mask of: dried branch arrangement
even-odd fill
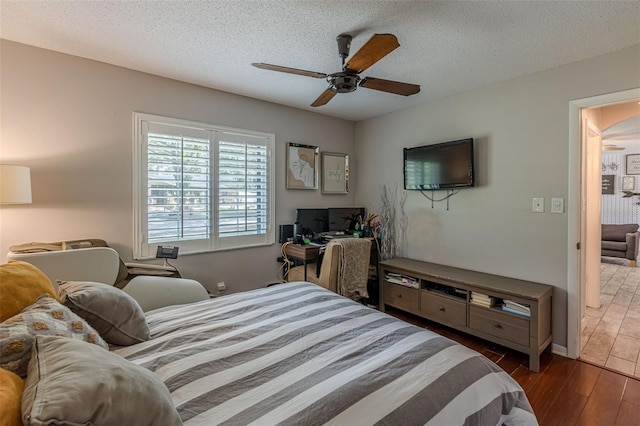
[[[394,258],[397,252],[396,239],[396,216],[397,190],[397,185],[389,189],[386,184],[380,187],[381,200],[380,215],[382,226],[382,231],[380,249],[380,256],[381,260],[386,260]]]
[[[408,223],[408,216],[405,210],[405,205],[407,197],[406,191],[402,191],[399,197],[397,184],[392,186],[382,185],[380,189],[381,198],[380,215],[381,226],[380,255],[381,260],[391,259],[399,255],[407,256],[406,247]],[[399,209],[399,217],[395,216]],[[403,247],[399,254],[399,246]],[[398,234],[398,226],[400,230],[400,234]]]

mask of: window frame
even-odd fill
[[[133,112],[133,200],[134,230],[133,259],[140,260],[155,258],[157,245],[170,245],[179,246],[181,255],[221,251],[271,245],[275,244],[275,134],[250,130],[214,125],[206,123],[138,112]],[[147,177],[148,173],[148,151],[145,131],[149,123],[165,126],[174,126],[206,132],[209,140],[211,156],[210,163],[210,186],[211,190],[210,217],[211,235],[207,238],[196,240],[186,240],[165,241],[158,243],[147,243],[148,197]],[[219,214],[220,188],[217,183],[219,168],[218,158],[220,142],[229,142],[219,139],[226,134],[238,138],[263,140],[267,155],[267,196],[267,228],[264,234],[256,233],[238,236],[219,236]]]

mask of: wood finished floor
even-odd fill
[[[574,425],[595,426],[640,426],[640,380],[635,379],[588,363],[555,355],[547,351],[541,355],[540,372],[534,373],[528,370],[528,357],[512,350],[457,331],[389,307],[386,312],[413,324],[433,331],[458,342],[479,352],[496,363],[513,377],[524,389],[541,426],[553,425],[570,426]]]

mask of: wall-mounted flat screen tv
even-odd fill
[[[470,187],[474,187],[474,165],[473,138],[408,148],[404,148],[404,189],[409,190],[432,190]]]

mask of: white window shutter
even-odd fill
[[[201,123],[135,113],[134,120],[141,140],[136,141],[136,190],[136,238],[134,253],[136,259],[150,257],[158,244],[180,245],[182,254],[271,244],[275,242],[273,215],[274,208],[272,151],[274,146],[274,135],[212,126]]]

